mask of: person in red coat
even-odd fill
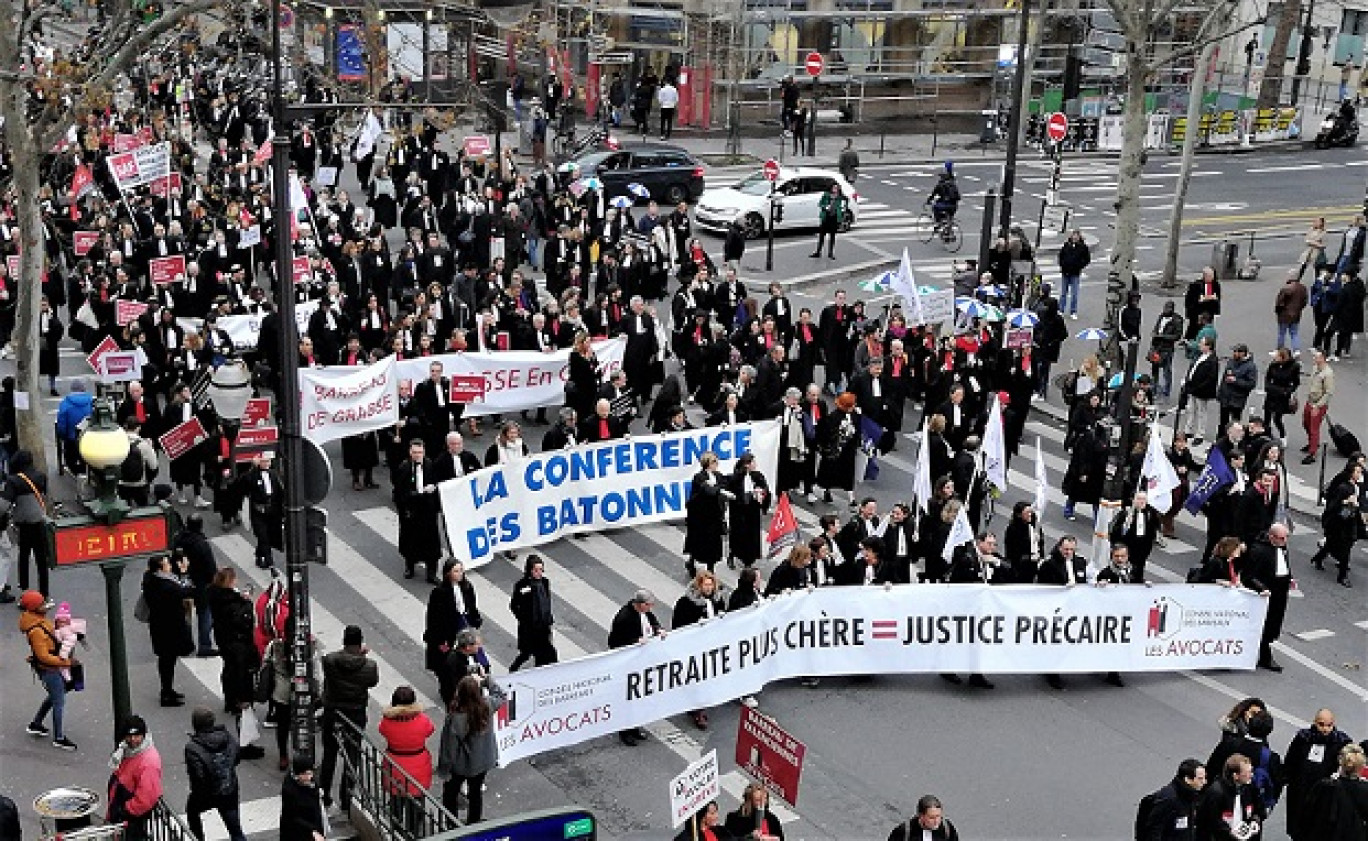
[[[399,795],[391,800],[395,818],[416,834],[421,818],[421,807],[415,800],[431,787],[433,774],[433,759],[426,745],[427,740],[435,731],[435,726],[417,702],[416,694],[412,687],[400,686],[394,690],[391,705],[385,709],[378,728],[380,736],[386,740],[386,756],[391,776],[389,784],[391,793]],[[400,770],[407,774],[409,779],[404,778]]]

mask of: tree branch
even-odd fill
[[[191,0],[191,2],[180,4],[166,10],[160,18],[142,27],[111,56],[100,70],[89,79],[88,84],[103,88],[111,87],[118,75],[126,71],[153,42],[173,29],[190,16],[222,5],[222,0]]]

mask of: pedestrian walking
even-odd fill
[[[200,841],[205,840],[202,813],[216,810],[232,841],[246,841],[240,821],[240,790],[236,767],[239,761],[239,746],[236,738],[216,721],[214,712],[206,707],[196,707],[191,716],[192,733],[184,751],[189,790],[185,810],[187,823],[193,836]]]
[[[1313,352],[1313,365],[1308,380],[1305,402],[1302,413],[1302,424],[1307,436],[1307,444],[1301,448],[1305,455],[1302,460],[1302,464],[1313,464],[1319,453],[1321,428],[1328,412],[1334,395],[1335,387],[1334,371],[1330,366],[1325,352],[1319,349]]]
[[[1198,356],[1190,364],[1181,387],[1189,411],[1184,428],[1193,446],[1200,444],[1206,431],[1211,407],[1217,397],[1219,385],[1219,362],[1214,353],[1214,345],[1209,339],[1203,338],[1198,341]],[[1183,407],[1184,400],[1180,400],[1180,411]]]
[[[428,583],[437,584],[437,564],[441,556],[441,534],[438,523],[439,505],[432,463],[425,457],[425,445],[421,439],[412,439],[408,446],[409,458],[394,473],[393,500],[399,515],[398,548],[404,562],[404,579],[414,579],[416,565],[421,563],[426,567]]]
[[[1323,542],[1310,562],[1316,569],[1323,570],[1325,556],[1333,557],[1337,563],[1337,583],[1347,588],[1353,587],[1348,576],[1353,545],[1368,526],[1368,517],[1360,503],[1364,496],[1365,469],[1363,463],[1354,463],[1349,466],[1347,475],[1332,482],[1326,492],[1325,505],[1321,515]]]
[[[369,657],[361,627],[350,625],[344,629],[342,650],[329,653],[322,658],[323,678],[321,733],[323,756],[319,771],[319,790],[324,806],[330,808],[332,804],[331,787],[339,746],[339,739],[345,739],[344,748],[353,761],[344,763],[338,791],[338,801],[343,813],[350,808],[352,779],[349,768],[355,765],[357,748],[349,731],[339,732],[339,719],[345,719],[361,732],[365,732],[370,689],[379,683],[379,670],[374,660]]]
[[[63,670],[70,670],[77,663],[74,658],[60,656],[61,645],[55,633],[55,628],[45,615],[51,603],[38,590],[28,590],[19,598],[18,605],[20,610],[19,629],[25,636],[30,652],[28,660],[37,680],[44,688],[46,696],[26,728],[27,734],[37,737],[47,737],[51,731],[53,746],[70,751],[76,750],[76,744],[67,738],[64,726],[65,699],[67,691]],[[54,722],[50,732],[44,723],[50,711]]]
[[[514,673],[531,658],[536,667],[558,662],[558,655],[552,640],[552,628],[554,624],[550,582],[545,575],[545,563],[539,555],[529,554],[525,562],[523,577],[514,585],[509,609],[517,621],[517,656],[508,669]]]
[[[425,664],[428,671],[438,672],[444,665],[446,655],[453,647],[460,631],[468,628],[477,629],[483,625],[483,618],[478,609],[475,589],[464,573],[464,566],[460,561],[448,560],[444,564],[440,583],[434,587],[429,597],[425,618]]]
[[[160,704],[164,707],[183,706],[185,696],[175,690],[174,684],[177,659],[194,654],[195,644],[185,606],[187,600],[193,601],[195,590],[187,577],[188,563],[182,556],[173,564],[171,556],[160,555],[150,558],[142,581],[141,590],[148,617],[147,623],[156,660],[160,687]]]
[[[1151,342],[1148,357],[1152,370],[1151,374],[1159,397],[1166,399],[1171,396],[1173,372],[1173,358],[1177,345],[1182,339],[1184,327],[1183,317],[1176,313],[1176,306],[1174,300],[1164,301],[1162,312],[1156,320],[1151,336]]]
[[[291,773],[284,778],[281,790],[281,811],[279,821],[279,841],[325,841],[327,826],[325,814],[326,804],[320,801],[320,790],[315,783],[315,773],[313,763],[308,755],[302,753],[294,756],[291,766]]]
[[[729,486],[728,480],[717,469],[718,457],[709,450],[700,455],[698,461],[699,470],[692,479],[691,490],[686,505],[685,536],[683,552],[686,557],[685,569],[691,579],[697,575],[697,565],[701,563],[711,572],[723,557],[723,543],[727,528],[726,521],[727,504],[736,498],[736,493]]]
[[[397,824],[416,836],[421,831],[422,819],[421,799],[432,785],[433,769],[432,757],[426,746],[426,741],[437,729],[418,703],[415,691],[409,686],[398,686],[392,693],[390,705],[383,710],[377,732],[385,741],[385,758],[389,774],[389,788],[391,815]]]
[[[106,815],[106,823],[125,823],[124,838],[130,841],[142,841],[151,837],[148,828],[149,818],[163,794],[163,766],[162,759],[148,731],[146,723],[142,717],[133,714],[121,727],[119,733],[121,739],[110,757],[109,766],[112,772],[107,785],[108,805]]]
[[[711,570],[698,572],[674,606],[671,628],[674,630],[709,621],[720,616],[726,611],[727,589]],[[696,727],[701,730],[708,730],[709,722],[707,712],[701,709],[688,712]]]
[[[215,638],[219,646],[218,652],[221,659],[220,679],[225,711],[233,714],[238,723],[238,733],[243,714],[252,706],[256,692],[256,678],[262,658],[255,647],[253,637],[254,621],[253,606],[249,593],[238,589],[238,575],[232,567],[224,567],[218,571],[206,593],[207,606],[215,621]],[[242,759],[260,758],[265,753],[260,746],[250,745],[242,748]]]
[[[456,696],[448,707],[439,742],[437,775],[445,779],[442,797],[443,804],[453,815],[459,815],[459,800],[462,790],[466,791],[467,809],[465,824],[475,824],[483,820],[484,781],[487,774],[497,763],[498,749],[493,718],[507,704],[507,694],[489,674],[482,677],[467,675],[457,685]]]
[[[1274,351],[1270,351],[1270,355],[1276,354],[1276,348],[1289,348],[1295,354],[1300,354],[1299,328],[1302,315],[1309,301],[1309,291],[1300,279],[1300,272],[1290,272],[1275,298],[1274,311],[1277,327],[1277,342]]]
[[[1336,720],[1332,711],[1322,707],[1316,713],[1310,727],[1301,729],[1292,739],[1285,754],[1283,766],[1287,781],[1285,796],[1288,835],[1294,841],[1318,841],[1329,836],[1313,833],[1318,816],[1309,801],[1311,793],[1321,781],[1332,777],[1339,769],[1341,751],[1354,743],[1349,735],[1336,727]]]
[[[847,198],[842,194],[840,184],[833,183],[829,191],[819,200],[819,236],[815,250],[809,257],[820,258],[824,243],[826,243],[827,257],[834,260],[834,247],[837,233],[849,213]]]
[[[483,647],[483,642],[478,632],[471,628],[467,628],[458,633],[451,650],[445,655],[437,674],[439,686],[439,695],[444,705],[449,705],[454,697],[460,680],[468,675],[484,676],[491,672],[491,666]]]
[[[844,178],[853,185],[857,179],[860,162],[859,154],[853,147],[853,138],[846,138],[845,145],[838,158],[838,168]]]
[[[1217,390],[1217,399],[1220,409],[1218,427],[1224,429],[1231,423],[1242,419],[1249,396],[1257,384],[1258,372],[1246,344],[1238,343],[1231,347],[1231,356],[1226,365],[1222,380]]]
[[[1059,299],[1059,310],[1062,315],[1066,310],[1070,318],[1076,320],[1080,297],[1082,273],[1091,262],[1090,250],[1078,229],[1072,229],[1066,241],[1060,247],[1057,260],[1061,275],[1061,287]]]
[[[270,454],[264,452],[253,459],[252,469],[243,474],[239,480],[241,496],[247,500],[249,507],[249,520],[255,541],[255,563],[259,569],[268,569],[274,566],[273,550],[283,548],[283,488],[279,478],[271,469],[274,460]]]
[[[1325,351],[1327,355],[1331,352],[1334,327],[1332,320],[1338,306],[1338,302],[1344,279],[1330,270],[1317,274],[1309,291],[1308,301],[1312,310],[1314,329],[1312,347]]]
[[[1188,333],[1185,338],[1191,341],[1197,339],[1197,332],[1200,328],[1199,315],[1208,315],[1212,324],[1221,311],[1221,286],[1212,267],[1208,266],[1203,268],[1201,276],[1190,283],[1185,291],[1184,302]]]
[[[675,113],[679,103],[679,93],[672,78],[667,76],[655,94],[660,108],[660,139],[663,141],[671,138],[674,125]]]
[[[1281,523],[1273,523],[1265,533],[1255,537],[1249,545],[1245,563],[1246,575],[1268,593],[1268,607],[1262,630],[1258,666],[1273,672],[1282,672],[1282,667],[1273,659],[1271,645],[1280,637],[1292,584],[1292,568],[1288,545],[1289,528]]]
[[[636,591],[632,599],[619,610],[611,622],[607,643],[611,650],[638,644],[658,636],[664,638],[665,632],[653,609],[657,599],[649,590],[641,589]],[[619,739],[627,746],[635,746],[649,737],[643,729],[637,727],[619,732]]]
[[[30,586],[29,565],[31,558],[37,569],[37,589],[45,598],[50,596],[47,534],[45,524],[51,512],[47,496],[48,487],[46,475],[34,468],[32,454],[27,450],[19,450],[9,461],[9,471],[0,494],[9,504],[9,517],[18,532],[18,582],[20,591],[28,591]]]
[[[945,817],[942,802],[934,795],[927,794],[918,799],[915,817],[894,828],[886,841],[958,841],[959,835],[952,822]]]
[[[1326,222],[1324,217],[1318,217],[1314,221],[1304,237],[1304,247],[1295,276],[1299,281],[1308,266],[1312,267],[1313,275],[1319,272],[1319,267],[1325,263]]]
[[[1350,358],[1353,336],[1364,331],[1364,303],[1367,296],[1363,279],[1356,275],[1352,275],[1343,280],[1338,301],[1331,319],[1336,342],[1330,360],[1337,361],[1341,358]]]
[[[1301,381],[1301,369],[1300,362],[1294,358],[1291,350],[1280,346],[1274,353],[1274,358],[1266,368],[1264,378],[1264,389],[1265,395],[1262,410],[1270,429],[1276,429],[1279,439],[1285,441],[1287,437],[1284,417],[1298,410],[1296,393]]]
[[[218,572],[218,568],[212,548],[203,532],[203,516],[196,511],[185,519],[185,529],[176,537],[175,550],[184,556],[188,564],[187,575],[195,589],[194,605],[196,618],[197,656],[202,657],[211,657],[219,654],[214,646],[212,610],[207,600],[208,592]],[[250,603],[248,609],[248,641],[250,644]]]

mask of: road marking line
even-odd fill
[[[1317,629],[1293,634],[1298,638],[1304,641],[1309,642],[1327,638],[1335,636],[1335,632],[1327,629]]]
[[[1368,619],[1363,621],[1352,623],[1357,627],[1362,629],[1368,632]]]

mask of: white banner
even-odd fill
[[[715,427],[583,445],[561,451],[537,454],[519,462],[495,466],[438,485],[453,555],[471,569],[489,562],[497,551],[508,551],[548,543],[573,534],[682,518],[699,456],[708,451],[716,453],[722,475],[729,475],[735,459],[746,451],[755,454],[757,468],[775,485],[780,434],[777,420],[729,427]]]
[[[399,380],[410,379],[416,384],[429,377],[429,365],[440,361],[445,377],[478,376],[485,380],[484,399],[467,403],[464,417],[504,414],[565,405],[564,387],[569,375],[569,361],[572,351],[567,349],[548,353],[533,351],[508,351],[452,353],[404,360],[396,365]],[[625,336],[594,343],[594,350],[601,367],[603,381],[622,366],[626,345]]]
[[[171,175],[169,142],[139,147],[127,152],[109,155],[107,159],[108,168],[120,190],[128,190],[161,179],[168,179]]]
[[[236,350],[240,352],[255,350],[259,342],[260,326],[263,316],[257,315],[231,315],[217,317],[217,327],[227,333]],[[297,329],[301,336],[307,333],[309,321],[319,305],[317,299],[305,302],[297,303],[295,312]],[[202,324],[202,319],[194,318],[177,318],[177,324],[187,331],[198,332]]]
[[[968,672],[990,673],[1151,672],[1196,669],[1254,669],[1267,602],[1250,591],[1211,585],[1130,585],[1069,587],[918,584],[887,587],[835,587],[784,596],[642,644],[512,674],[500,679],[511,699],[497,716],[501,765],[758,692],[769,682],[803,676]]]
[[[300,415],[304,437],[320,445],[332,440],[392,426],[398,422],[398,391],[394,359],[390,357],[364,367],[301,368],[299,372],[300,394]]]

